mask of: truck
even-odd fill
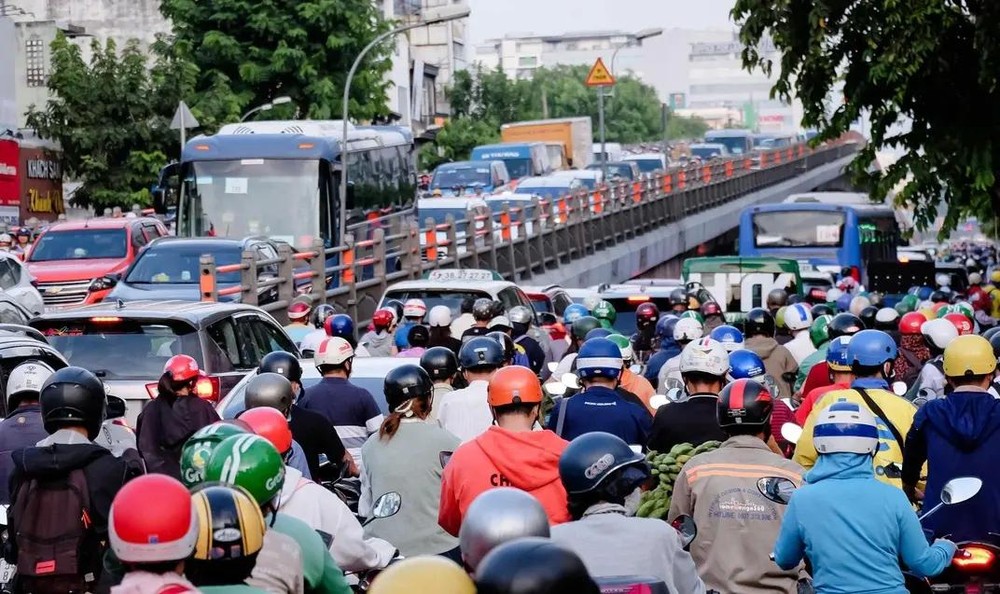
[[[583,169],[593,161],[591,149],[593,141],[592,121],[590,117],[563,118],[510,123],[501,125],[501,138],[503,142],[541,142],[547,144],[562,144],[567,167],[577,169]]]
[[[804,298],[799,264],[796,260],[762,257],[698,257],[685,259],[682,269],[682,278],[688,291],[704,289],[724,308],[726,319],[731,322],[739,322],[753,307],[765,307],[767,294],[773,289],[780,288]]]

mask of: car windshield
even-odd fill
[[[568,194],[572,191],[568,187],[550,186],[542,186],[518,185],[517,191],[521,193],[537,195],[546,198],[558,198]]]
[[[65,260],[107,259],[121,259],[127,255],[127,238],[125,229],[92,229],[54,230],[43,234],[35,244],[28,261],[35,262]]]
[[[639,168],[641,172],[646,173],[658,171],[663,169],[663,161],[658,158],[648,158],[646,159],[632,159],[631,162],[635,163]]]
[[[730,153],[738,155],[745,152],[748,142],[748,135],[706,135],[705,141],[711,143],[724,145]]]
[[[629,165],[618,163],[608,163],[607,168],[609,178],[620,177],[629,180],[633,180],[633,170]],[[600,163],[588,165],[588,169],[595,170],[603,170],[603,167]]]
[[[237,264],[241,261],[241,252],[238,246],[216,247],[208,249],[165,244],[161,246],[155,245],[142,253],[125,278],[125,283],[140,284],[170,283],[175,284],[199,284],[200,259],[202,255],[212,255],[217,266]],[[216,275],[219,283],[227,284],[240,282],[240,273],[236,271]]]
[[[468,209],[464,208],[425,208],[421,207],[417,212],[417,220],[422,224],[428,217],[433,219],[435,223],[440,225],[446,223],[449,215],[456,221],[465,221],[467,218]]]
[[[41,331],[51,345],[65,356],[70,365],[78,366],[92,371],[100,377],[108,379],[147,379],[155,381],[162,374],[165,363],[172,355],[183,354],[191,355],[203,366],[200,343],[196,329],[185,322],[173,320],[144,320],[124,319],[113,316],[61,320],[35,320],[31,325]]]
[[[525,215],[530,219],[534,217],[534,207],[531,202],[520,200],[514,201],[499,199],[501,200],[487,200],[487,204],[493,214],[502,213],[505,205],[509,205],[509,210],[512,211],[512,218],[520,217],[520,212],[515,209],[525,209]]]
[[[503,159],[511,179],[517,179],[530,176],[532,175],[532,160],[527,158],[525,159]]]
[[[457,187],[468,187],[476,185],[487,186],[491,186],[491,178],[489,165],[482,166],[442,167],[435,172],[430,185],[430,189],[451,189]]]
[[[786,211],[762,212],[753,215],[754,242],[756,247],[840,247],[843,242],[843,232],[846,216],[843,212],[811,210],[790,210]]]
[[[420,299],[424,301],[428,311],[438,305],[445,305],[451,309],[453,317],[458,317],[460,313],[460,307],[463,300],[467,299],[492,298],[488,293],[475,291],[459,290],[454,291],[430,289],[407,290],[387,291],[384,300],[394,299],[404,303],[410,299]]]

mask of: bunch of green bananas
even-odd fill
[[[696,447],[689,443],[676,444],[668,453],[662,454],[651,450],[645,458],[652,468],[652,475],[658,478],[658,482],[655,488],[644,493],[636,515],[642,517],[665,519],[669,510],[672,492],[676,479],[685,463],[692,457],[698,454],[714,450],[720,446],[720,441],[708,441]]]

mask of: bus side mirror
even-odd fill
[[[167,211],[165,203],[165,196],[166,192],[162,187],[157,187],[152,190],[152,202],[154,213],[161,215],[165,215]]]
[[[345,210],[351,210],[355,208],[356,201],[355,186],[354,182],[348,180],[347,185],[345,200]]]

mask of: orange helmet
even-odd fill
[[[175,382],[180,383],[196,379],[200,374],[199,366],[196,360],[191,356],[180,354],[172,357],[165,363],[164,373],[170,374],[170,379]]]
[[[291,449],[293,439],[288,422],[284,415],[276,409],[268,407],[257,407],[243,412],[238,418],[246,423],[254,433],[266,439],[283,455]]]
[[[499,369],[492,377],[488,386],[488,404],[492,407],[498,407],[512,404],[531,403],[541,403],[543,398],[541,385],[537,376],[528,368],[514,365]]]

